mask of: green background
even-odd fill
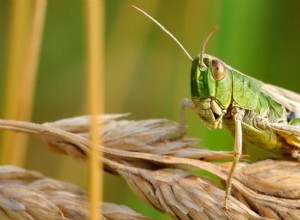
[[[158,20],[177,37],[193,57],[199,53],[202,40],[211,27],[218,26],[218,30],[207,44],[206,52],[218,57],[228,64],[242,72],[265,82],[274,84],[300,93],[299,81],[300,21],[300,1],[254,0],[250,1],[234,0],[209,0],[205,1],[193,0],[184,1],[174,0],[153,1],[123,0],[110,0],[106,2],[105,79],[105,112],[110,113],[131,112],[130,119],[165,118],[179,120],[179,106],[182,99],[190,96],[189,80],[191,62],[174,42],[156,26],[129,5],[133,4],[143,9]],[[84,45],[85,30],[83,1],[49,0],[38,75],[33,118],[33,122],[45,122],[85,114],[85,68]],[[26,166],[28,168],[38,170],[49,176],[79,184],[82,188],[86,188],[86,167],[67,157],[51,153],[37,140],[31,139]],[[156,219],[168,219],[140,202],[128,189],[125,182],[117,177],[105,174],[105,200],[128,205],[134,209]],[[187,111],[188,136],[199,137],[200,145],[212,149],[233,150],[233,140],[229,132],[222,130],[212,131],[203,126],[193,111]],[[5,63],[10,4],[10,0],[0,0],[0,78],[1,82],[0,113],[2,113],[3,85],[5,74]],[[250,145],[247,149],[252,158],[261,157],[261,151]]]

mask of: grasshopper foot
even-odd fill
[[[224,202],[222,209],[227,210],[229,210],[228,206],[228,202],[229,198],[226,194]]]
[[[181,136],[184,136],[185,134],[185,111],[184,111],[186,107],[191,108],[189,109],[194,109],[195,106],[194,105],[193,101],[187,98],[185,98],[181,101],[180,110],[180,120],[179,131]]]
[[[291,157],[297,159],[299,162],[300,160],[300,149],[293,149],[291,152]]]

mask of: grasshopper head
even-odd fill
[[[231,103],[232,91],[232,80],[231,73],[227,66],[219,59],[209,55],[203,54],[200,56],[193,60],[191,72],[191,91],[192,99],[195,105],[195,109],[198,114],[205,124],[213,128],[221,128],[222,124],[222,119]]]

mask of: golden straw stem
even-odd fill
[[[34,7],[31,27],[29,21],[29,14],[28,12],[31,6],[31,3],[27,1],[12,1],[11,28],[9,37],[10,41],[9,46],[7,67],[6,88],[5,106],[3,118],[29,120],[31,115],[34,86],[36,77],[36,71],[38,62],[40,45],[46,7],[46,0],[38,0],[34,2]],[[25,157],[27,137],[25,135],[8,132],[4,132],[3,135],[2,163],[6,164],[8,163],[22,165]]]
[[[31,27],[29,35],[28,45],[25,52],[26,52],[25,62],[21,86],[19,91],[20,103],[19,107],[20,109],[20,118],[24,120],[29,120],[31,116],[32,108],[34,93],[38,64],[42,39],[42,36],[44,24],[44,20],[46,12],[47,0],[35,0],[33,7],[33,13]]]
[[[13,1],[12,16],[12,24],[10,36],[12,38],[10,44],[7,72],[6,91],[7,93],[5,105],[4,118],[10,118],[28,121],[31,117],[32,107],[36,77],[42,33],[46,8],[46,0],[35,0],[33,3],[32,23],[29,22],[29,18],[28,11],[31,6],[31,3],[27,1]],[[11,133],[4,133],[3,138],[3,155],[2,162],[5,163],[21,165],[24,163],[26,152],[27,136],[23,134]]]
[[[47,4],[46,0],[34,0],[32,20],[29,35],[27,48],[25,49],[24,66],[20,83],[19,94],[19,104],[17,108],[18,113],[19,113],[17,117],[28,122],[31,118],[34,96],[35,85],[41,45],[45,14],[46,14],[46,8]],[[25,158],[27,149],[27,145],[28,137],[22,134],[16,134],[14,147],[11,152],[10,156],[10,160],[14,163],[20,165],[24,163]]]
[[[99,147],[99,141],[101,144],[100,135],[101,129],[97,121],[97,115],[103,113],[104,103],[104,90],[103,86],[104,60],[104,44],[103,46],[104,38],[104,0],[86,0],[86,10],[87,32],[87,60],[88,82],[88,110],[91,116],[90,136],[91,144],[91,148],[89,164],[89,190],[90,212],[90,219],[95,220],[99,219],[99,202],[102,198],[103,175],[102,170],[103,164],[98,162],[99,155],[102,156],[102,153]]]
[[[30,6],[29,1],[19,1],[15,0],[11,2],[10,20],[9,27],[6,70],[4,94],[4,101],[3,118],[10,119],[17,119],[17,107],[19,98],[17,92],[19,87],[20,77],[20,73],[22,69],[24,62],[24,55],[26,38],[27,34],[26,32],[28,25],[28,10]],[[11,158],[10,158],[14,151],[15,145],[15,133],[14,133],[5,130],[2,134],[2,138],[1,145],[2,149],[1,156],[1,163],[3,164],[14,163]]]

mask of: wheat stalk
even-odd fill
[[[126,115],[104,115],[98,117],[98,121],[103,127],[102,136],[104,157],[100,159],[105,163],[105,170],[121,175],[136,194],[150,205],[163,212],[167,213],[175,219],[292,219],[300,219],[300,180],[299,175],[300,167],[299,162],[266,160],[250,164],[240,162],[233,181],[233,196],[231,196],[228,204],[229,210],[224,210],[223,206],[224,198],[224,189],[220,188],[212,181],[204,177],[191,174],[190,169],[194,168],[208,171],[220,178],[224,182],[227,178],[228,170],[232,163],[215,163],[214,160],[233,157],[230,152],[219,152],[206,150],[197,146],[197,140],[193,138],[187,138],[180,135],[178,125],[174,122],[163,119],[156,119],[137,121],[119,120]],[[89,149],[88,133],[89,117],[83,116],[39,125],[34,123],[0,120],[0,128],[15,130],[35,134],[55,150],[86,162]]]

